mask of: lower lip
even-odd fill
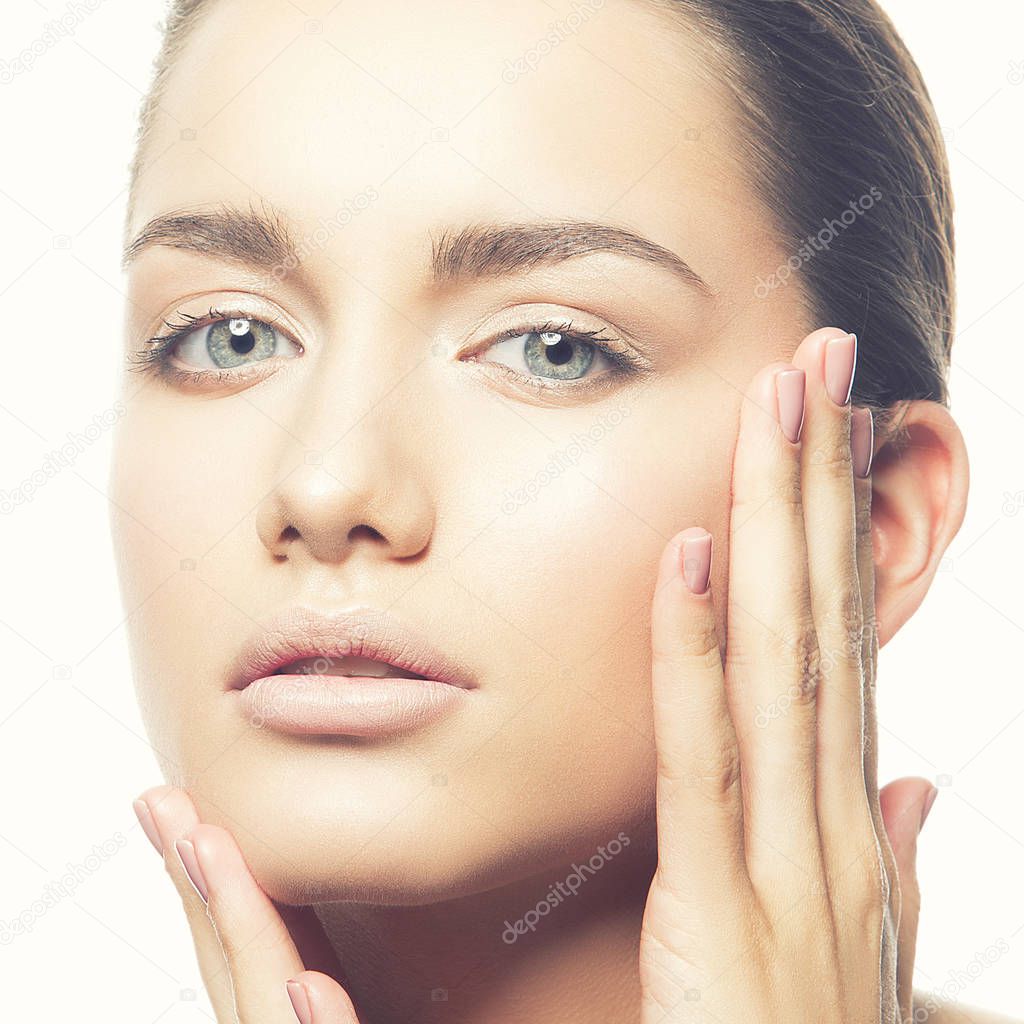
[[[426,725],[457,709],[466,698],[466,689],[429,679],[302,674],[280,674],[256,679],[239,691],[243,707],[252,725],[294,735],[344,735],[377,738],[410,731]]]

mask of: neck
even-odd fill
[[[511,1024],[525,1020],[540,1024],[630,1024],[639,1020],[638,947],[645,903],[657,857],[636,848],[622,853],[593,872],[566,864],[497,889],[421,906],[398,906],[351,903],[320,904],[315,908],[345,973],[341,980],[365,1024]]]

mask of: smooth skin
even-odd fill
[[[691,526],[674,535],[661,554],[652,606],[652,693],[657,751],[658,867],[647,899],[640,946],[641,1024],[700,1021],[814,1021],[897,1024],[914,1019],[912,977],[920,898],[915,869],[917,836],[936,791],[927,780],[907,778],[877,789],[875,694],[877,651],[871,530],[871,478],[855,475],[851,463],[851,404],[837,405],[825,391],[825,346],[846,333],[829,327],[807,336],[789,364],[774,362],[755,375],[743,401],[734,463],[728,600],[729,642],[724,657],[716,623],[714,587],[695,594],[687,580],[689,542],[706,543],[707,531]],[[331,948],[309,908],[279,907],[256,884],[230,831],[201,822],[183,790],[161,785],[142,793],[139,811],[184,902],[203,976],[220,1021],[258,1024],[354,1024],[359,1020]],[[792,444],[778,424],[776,374],[797,369],[806,375],[806,400],[801,437]],[[777,720],[759,724],[758,708],[778,701],[782,692],[793,697]],[[990,1015],[938,1010],[931,1021],[996,1021]]]
[[[474,0],[249,0],[244,7],[214,0],[166,79],[133,198],[130,237],[171,212],[275,208],[302,249],[300,265],[281,276],[212,249],[152,245],[126,272],[126,357],[136,357],[163,324],[225,306],[278,322],[302,353],[261,362],[244,381],[184,388],[156,374],[127,376],[111,484],[113,522],[139,706],[165,785],[146,793],[165,859],[191,921],[204,976],[222,1021],[242,1021],[291,1020],[285,981],[306,969],[336,977],[369,1024],[585,1024],[634,1022],[664,1005],[745,1014],[776,995],[799,1000],[813,978],[817,994],[882,962],[877,885],[864,888],[867,805],[881,837],[872,779],[849,764],[857,681],[847,660],[822,659],[821,696],[752,729],[750,709],[794,686],[793,627],[808,620],[793,580],[834,596],[852,578],[853,484],[839,480],[849,412],[820,408],[815,328],[800,278],[760,299],[755,283],[791,255],[751,181],[746,131],[702,35],[642,0],[611,0],[552,50],[537,45],[572,5],[551,0],[482,5]],[[247,722],[229,688],[232,663],[257,620],[300,603],[328,612],[360,604],[392,610],[473,669],[479,684],[462,711],[402,739],[369,745],[285,737]],[[880,438],[871,476],[874,610],[856,609],[883,647],[921,604],[965,512],[968,470],[962,436],[947,408],[913,401],[899,412],[910,442],[898,451]],[[606,252],[436,286],[430,244],[479,221],[522,224],[542,217],[624,226],[687,260],[706,288],[647,260]],[[551,317],[618,340],[648,364],[642,378],[595,370],[591,387],[555,390],[512,375],[496,337]],[[749,381],[790,362],[807,371],[809,397],[803,441],[751,451]],[[506,945],[503,929],[621,829],[632,842],[530,934]],[[693,600],[658,572],[679,532],[694,525],[714,536],[711,596]],[[802,491],[810,556],[802,558],[794,508],[772,502],[735,522],[730,477],[741,472],[749,495],[786,483],[809,451],[822,451]],[[735,820],[721,860],[704,864],[706,845],[735,811],[735,787],[665,785],[722,768],[731,727],[746,762],[743,827]],[[911,865],[924,780],[900,780],[880,795],[898,863]],[[729,698],[729,720],[716,719],[718,744],[677,706],[688,699],[709,716],[717,687]],[[174,841],[189,838],[208,878],[209,909],[186,878]],[[810,804],[811,760],[812,711],[834,749]],[[310,997],[326,1021],[346,1010],[326,976]],[[765,988],[770,948],[802,985]],[[710,615],[729,663],[718,684],[707,625]],[[540,59],[511,83],[502,69],[523,53]],[[910,866],[901,878],[904,927],[915,902]],[[802,926],[817,941],[788,963]],[[832,652],[838,628],[813,608]],[[653,681],[652,640],[670,668]],[[726,870],[751,880],[733,890],[722,883]],[[509,512],[508,495],[541,481]],[[840,815],[857,831],[834,837]]]

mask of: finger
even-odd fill
[[[231,986],[220,942],[206,908],[187,875],[175,850],[175,841],[183,837],[200,822],[192,800],[185,791],[177,787],[162,785],[150,789],[141,794],[135,805],[136,813],[148,834],[154,831],[166,868],[180,897],[190,929],[203,982],[218,1020],[231,1020],[233,1002]]]
[[[809,335],[794,353],[793,362],[807,371],[807,396],[802,455],[803,498],[813,614],[821,661],[822,676],[817,698],[817,799],[818,815],[830,878],[847,866],[850,846],[863,847],[874,834],[864,779],[862,649],[864,619],[859,575],[855,497],[851,449],[851,406],[848,401],[855,368],[856,337],[834,328],[826,328]]]
[[[880,793],[880,801],[886,833],[893,851],[900,895],[900,911],[898,919],[897,959],[897,989],[901,1021],[913,1020],[913,975],[920,908],[920,892],[916,870],[918,836],[938,790],[924,779],[900,779],[888,784]]]
[[[849,401],[855,377],[857,345],[855,336],[831,327],[809,334],[792,359],[807,370],[807,402],[803,440],[803,492],[812,606],[821,659],[821,682],[818,692],[817,763],[816,803],[830,903],[834,913],[849,916],[838,938],[842,962],[855,963],[865,944],[865,926],[873,931],[886,894],[878,833],[864,772],[864,616],[861,574],[872,566],[862,561],[864,537],[858,535],[857,483],[870,494],[870,484],[864,484],[870,461],[871,421],[868,409],[854,410]],[[870,578],[864,585],[870,596]]]
[[[658,880],[675,893],[718,895],[725,891],[741,892],[748,888],[743,851],[742,802],[737,744],[725,695],[725,684],[710,581],[712,538],[707,531],[694,526],[676,535],[662,551],[652,609],[652,690],[657,762],[657,824],[659,849]]]
[[[875,573],[871,511],[872,503],[872,478],[854,474],[858,575],[862,603],[864,627],[862,635],[861,654],[863,689],[863,772],[865,789],[876,838],[875,856],[881,860],[882,898],[889,909],[883,920],[882,976],[884,989],[889,992],[898,987],[898,938],[896,930],[901,914],[901,892],[896,861],[883,816],[878,785],[878,733],[877,710],[878,625],[875,604]],[[868,440],[872,457],[875,444],[873,429]]]
[[[256,882],[234,838],[226,829],[210,824],[198,824],[176,845],[198,891],[206,895],[208,911],[221,946],[231,980],[236,1015],[245,1024],[268,1021],[288,1020],[292,1008],[284,982],[305,969],[291,934],[270,899]]]
[[[819,675],[818,651],[811,608],[801,488],[799,444],[791,441],[802,415],[805,372],[780,362],[764,368],[752,380],[743,401],[733,476],[726,677],[743,769],[744,807],[748,870],[763,901],[792,908],[796,892],[821,900],[824,883],[815,805],[816,704]],[[789,430],[788,437],[780,427],[779,414]]]
[[[359,1024],[352,1002],[341,986],[331,977],[317,971],[304,971],[287,981],[286,990],[293,1007],[295,1017],[300,1024]]]

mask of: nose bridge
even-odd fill
[[[261,540],[275,555],[292,559],[307,556],[320,561],[341,561],[360,538],[386,546],[391,556],[409,557],[427,544],[432,528],[432,502],[425,488],[416,454],[422,448],[406,409],[401,409],[396,384],[403,376],[396,350],[402,342],[378,343],[383,334],[380,324],[370,327],[338,333],[319,347],[314,364],[306,373],[288,432],[287,453],[279,470],[279,482],[260,509],[257,522]]]
[[[385,302],[367,295],[367,301],[350,304],[344,318],[335,319],[328,337],[321,342],[313,366],[308,372],[296,418],[296,433],[314,452],[322,455],[325,465],[334,462],[347,465],[352,476],[385,470],[381,457],[385,450],[401,451],[407,433],[414,429],[410,421],[408,404],[402,402],[402,391],[409,385],[409,376],[422,366],[426,348],[420,329],[388,310]],[[382,449],[375,458],[374,448]]]

